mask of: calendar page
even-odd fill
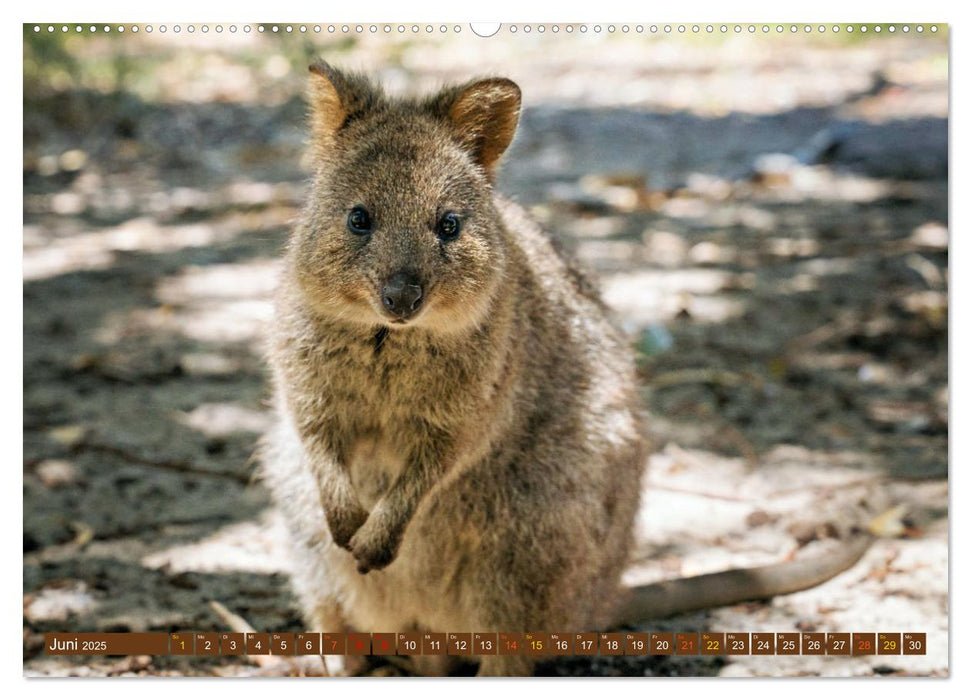
[[[949,675],[949,27],[947,23],[651,21],[648,9],[592,22],[329,21],[320,5],[302,22],[24,22],[23,27],[23,499],[23,676],[36,677],[339,677],[471,676],[940,677]]]

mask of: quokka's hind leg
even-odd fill
[[[406,669],[410,674],[421,676],[453,676],[469,661],[461,657],[453,656],[442,656],[428,655],[422,656],[402,657],[406,661],[401,667]]]
[[[317,545],[307,543],[301,538],[291,542],[291,585],[299,601],[306,630],[314,632],[341,634],[352,631],[342,610],[332,576],[328,576],[326,564]],[[330,675],[355,675],[361,673],[367,665],[365,657],[330,655],[328,649],[322,649]]]
[[[304,615],[312,631],[339,633],[347,632],[349,628],[336,601],[328,598],[320,600]]]
[[[532,658],[518,655],[494,655],[481,657],[482,660],[477,675],[481,676],[510,676],[517,677],[532,676],[534,671],[535,663]]]
[[[340,607],[334,598],[327,596],[311,599],[306,595],[300,595],[304,602],[304,619],[310,630],[316,632],[346,633],[349,629]],[[328,673],[332,676],[349,676],[361,674],[367,667],[366,657],[352,656],[327,655],[327,649],[322,649]]]

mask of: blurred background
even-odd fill
[[[208,603],[218,601],[262,631],[299,631],[303,624],[288,588],[279,519],[254,473],[253,449],[268,420],[262,340],[282,244],[306,194],[306,67],[315,57],[374,75],[392,94],[419,93],[484,74],[508,75],[524,90],[524,113],[497,186],[549,227],[596,275],[637,351],[642,392],[655,441],[630,580],[643,581],[766,562],[833,547],[858,518],[880,514],[881,539],[855,569],[821,588],[770,602],[690,615],[651,628],[757,631],[925,631],[930,652],[924,657],[585,658],[545,664],[541,673],[631,675],[940,675],[947,672],[948,274],[948,50],[946,29],[814,32],[762,27],[652,35],[648,28],[506,25],[492,39],[477,38],[467,26],[328,26],[251,25],[151,28],[24,26],[23,292],[24,301],[24,667],[27,674],[84,675],[256,674],[264,671],[237,659],[44,657],[43,631],[227,630]]]

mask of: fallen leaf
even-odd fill
[[[889,538],[894,538],[902,535],[906,532],[907,528],[903,521],[908,509],[906,505],[898,505],[885,511],[869,522],[868,527],[869,531],[874,535],[878,537]]]
[[[76,546],[82,547],[90,542],[94,537],[94,531],[92,527],[81,521],[75,521],[71,523],[71,525],[75,532],[75,536],[71,543]]]
[[[87,433],[87,428],[79,425],[67,425],[49,429],[48,436],[55,441],[66,447],[70,448],[75,446],[83,440]]]

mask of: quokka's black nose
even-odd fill
[[[423,301],[423,291],[419,281],[413,273],[399,272],[388,279],[382,289],[382,304],[391,313],[403,320],[413,316],[420,308]]]

